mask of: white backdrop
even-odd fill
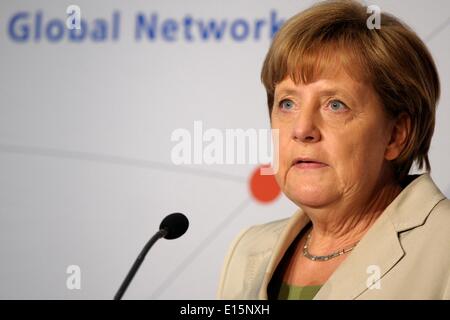
[[[188,232],[178,240],[161,240],[149,253],[124,298],[143,299],[214,299],[222,263],[230,242],[243,227],[286,217],[295,211],[295,206],[282,196],[266,205],[255,201],[249,191],[249,177],[256,165],[206,165],[174,166],[171,161],[171,133],[178,128],[193,130],[194,120],[202,120],[205,128],[269,128],[264,88],[259,81],[260,69],[274,29],[282,18],[286,19],[314,2],[305,0],[193,1],[1,1],[0,9],[0,298],[63,299],[111,299],[143,245],[156,230],[164,215],[176,211],[187,213],[191,223]],[[367,2],[396,15],[411,25],[427,43],[437,63],[442,83],[442,95],[437,115],[436,129],[431,151],[432,175],[443,192],[450,196],[450,142],[449,77],[450,65],[449,20],[450,4],[449,0],[424,0],[398,1],[379,0]],[[77,42],[71,40],[67,28],[60,29],[67,17],[66,8],[72,4],[78,5],[87,24],[87,37]],[[72,264],[81,268],[81,289],[67,289],[67,269]],[[209,34],[208,25],[224,26],[224,34]]]

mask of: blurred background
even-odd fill
[[[265,92],[260,80],[260,69],[271,39],[284,20],[317,1],[267,0],[69,1],[1,1],[0,7],[0,299],[111,299],[146,241],[155,233],[162,218],[171,212],[182,211],[190,218],[190,229],[179,240],[160,240],[150,252],[124,297],[130,299],[214,299],[224,257],[232,240],[240,230],[251,225],[288,217],[297,209],[289,200],[275,192],[262,200],[254,190],[264,188],[264,179],[258,187],[251,178],[258,165],[173,165],[171,151],[176,143],[170,140],[172,133],[181,127],[193,133],[195,121],[202,121],[203,129],[270,129]],[[432,176],[445,195],[450,196],[450,100],[449,91],[450,75],[449,43],[450,4],[448,0],[366,1],[394,14],[411,26],[426,43],[435,58],[442,82],[442,92],[431,151]],[[69,16],[66,11],[70,5],[79,6],[82,20],[81,30],[69,30],[66,24]]]

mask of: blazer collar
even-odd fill
[[[445,197],[436,186],[428,174],[424,174],[419,176],[413,177],[413,181],[409,183],[380,216],[364,236],[355,248],[325,283],[313,299],[355,299],[370,287],[371,283],[367,283],[371,277],[371,268],[376,267],[380,272],[380,280],[405,254],[399,240],[398,233],[422,225],[435,205]],[[265,273],[259,295],[259,299],[267,299],[267,287],[277,266],[291,243],[302,229],[311,220],[300,208],[288,221],[273,249],[271,257]]]
[[[273,248],[271,257],[268,264],[262,283],[258,296],[259,298],[264,300],[268,299],[267,290],[270,281],[274,273],[276,268],[280,262],[290,245],[294,240],[300,231],[307,225],[310,220],[308,216],[299,209],[288,221],[286,226],[285,226],[278,239],[278,240]]]

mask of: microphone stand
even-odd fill
[[[121,300],[122,297],[143,261],[146,255],[155,242],[161,238],[165,237],[168,233],[168,229],[160,229],[146,244],[135,261],[123,282],[114,297],[114,300]]]

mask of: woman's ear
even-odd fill
[[[401,153],[406,145],[408,136],[410,132],[411,126],[411,120],[409,115],[405,113],[401,113],[395,121],[392,129],[391,134],[390,140],[386,148],[385,155],[385,160],[393,160],[397,158]]]

